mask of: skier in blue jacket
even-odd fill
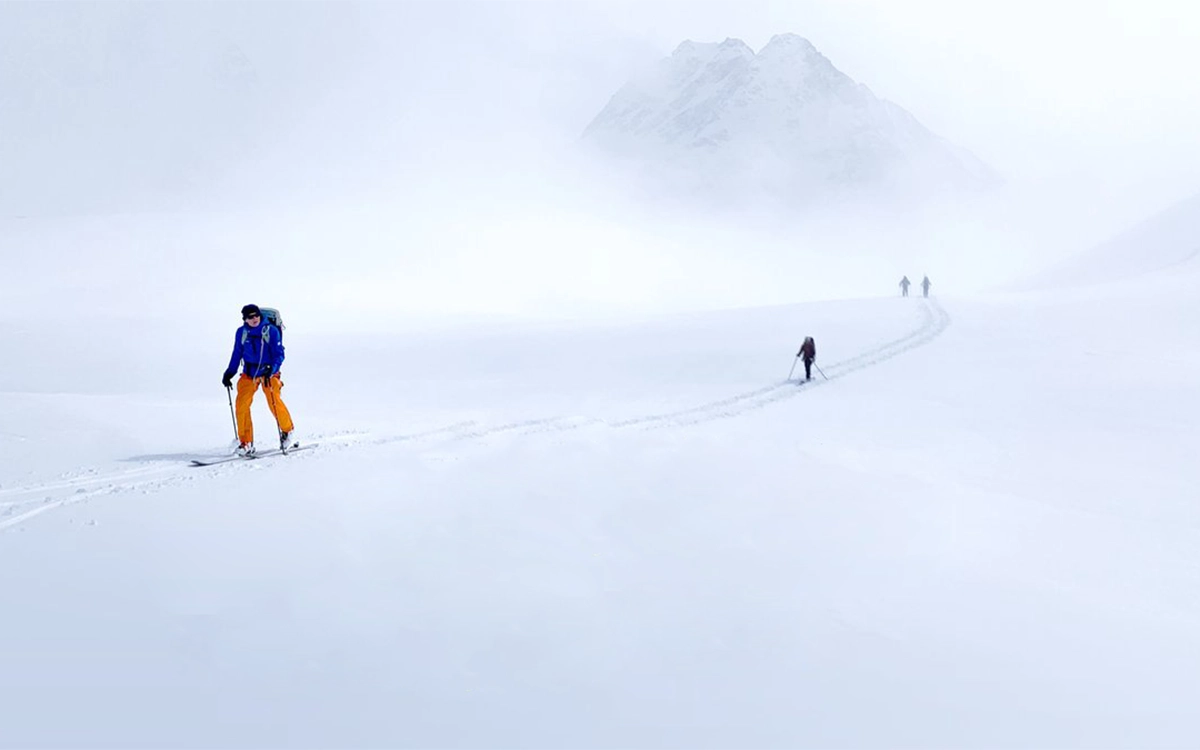
[[[244,455],[253,454],[255,450],[251,406],[255,394],[261,384],[266,395],[268,406],[278,425],[281,450],[291,446],[294,426],[290,413],[281,397],[282,382],[280,372],[285,356],[281,330],[266,319],[257,305],[249,304],[242,308],[243,325],[235,332],[235,340],[229,364],[221,381],[227,389],[233,387],[232,379],[241,364],[243,370],[237,382],[236,419],[239,442],[238,452]]]

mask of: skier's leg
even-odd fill
[[[268,399],[268,405],[277,422],[280,432],[289,433],[295,429],[289,411],[281,397],[282,381],[280,377],[273,377],[268,379],[270,385],[264,384],[264,391]]]
[[[251,406],[254,395],[257,389],[257,382],[243,373],[237,381],[236,417],[239,441],[244,444],[253,442],[253,428],[251,416]]]
[[[806,358],[804,362],[805,366],[806,380],[811,380],[811,374],[812,360],[807,359]]]

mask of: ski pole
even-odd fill
[[[794,372],[797,363],[799,359],[799,355],[798,354],[794,360],[790,371],[787,380],[790,381]]]
[[[237,425],[232,398],[232,388],[227,386],[227,392],[231,414],[231,419],[233,423],[233,427],[235,436],[235,439],[239,439],[237,428]]]
[[[814,361],[814,367],[816,367],[824,379],[828,380],[828,378],[818,365],[817,367]]]

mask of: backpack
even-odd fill
[[[280,338],[282,338],[282,333],[284,326],[280,312],[274,308],[260,307],[260,313],[265,321],[280,331]],[[242,333],[242,342],[243,346],[247,342],[249,335],[247,330],[243,326]],[[266,339],[269,344],[269,333]]]
[[[282,332],[284,326],[280,312],[276,308],[260,308],[261,315],[272,325],[277,328]]]

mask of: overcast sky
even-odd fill
[[[592,178],[572,172],[569,151],[587,123],[628,78],[687,39],[713,42],[737,36],[757,51],[776,33],[792,32],[810,39],[840,70],[911,112],[934,132],[974,152],[1007,178],[1014,223],[1027,222],[1026,234],[997,240],[989,227],[956,227],[936,241],[981,246],[995,240],[995,259],[1039,243],[1060,249],[1092,243],[1200,190],[1200,9],[1177,2],[972,2],[817,0],[702,2],[455,2],[409,3],[0,3],[0,216],[176,210],[183,205],[253,213],[236,228],[207,226],[206,251],[223,248],[235,260],[251,238],[289,251],[298,278],[310,279],[315,265],[296,262],[334,243],[373,267],[372,282],[385,283],[383,262],[405,257],[404,278],[423,280],[410,298],[440,298],[450,263],[474,259],[491,277],[457,285],[464,294],[485,295],[507,268],[489,265],[500,250],[529,254],[510,268],[513,282],[531,277],[530,267],[560,263],[563,244],[578,248],[590,279],[628,279],[620,254],[689,240],[651,225],[590,227],[569,240],[561,234],[601,213],[594,205],[559,205],[567,191],[586,197]],[[59,225],[57,243],[104,256],[110,269],[144,268],[146,247],[189,246],[154,238],[131,244],[116,231],[109,246],[92,247]],[[16,255],[10,239],[0,259],[38,279],[52,260],[35,252]],[[394,225],[361,213],[377,199]],[[668,278],[677,259],[649,258]],[[406,195],[403,217],[385,196]],[[79,277],[95,277],[94,268],[76,264]],[[647,281],[645,298],[663,293]],[[347,297],[362,285],[345,279]],[[912,246],[935,241],[913,235]],[[729,274],[716,258],[713,273]],[[693,261],[718,247],[694,251]]]
[[[681,40],[714,41],[737,36],[757,50],[775,33],[794,32],[808,38],[844,72],[910,111],[935,132],[973,151],[1011,178],[1078,178],[1093,188],[1150,195],[1151,205],[1193,193],[1200,164],[1200,8],[1162,0],[1103,2],[1066,0],[990,2],[831,0],[657,2],[612,0],[456,3],[444,1],[371,5],[263,2],[168,3],[141,7],[118,3],[0,3],[0,34],[5,58],[32,62],[7,74],[5,84],[22,89],[43,84],[46,73],[108,60],[110,75],[124,75],[133,89],[163,72],[186,94],[184,59],[220,52],[230,40],[246,52],[272,96],[286,97],[288,118],[307,119],[334,87],[350,83],[359,100],[335,100],[360,120],[383,121],[397,109],[426,128],[473,115],[496,120],[503,139],[519,128],[573,138],[635,69],[669,53]],[[5,109],[9,148],[18,147],[22,112]],[[76,112],[99,108],[104,104],[93,95],[75,103]],[[284,134],[304,121],[275,124]],[[319,95],[299,102],[301,90]],[[383,89],[400,86],[400,97]],[[122,56],[129,67],[112,64]]]

